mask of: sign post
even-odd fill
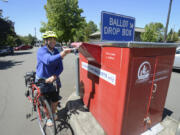
[[[135,22],[135,18],[118,14],[108,12],[104,11],[102,11],[101,14],[101,41],[134,41],[134,36]]]

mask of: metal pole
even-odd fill
[[[79,55],[77,53],[76,62],[76,95],[79,96],[79,88],[80,88],[79,84],[80,80],[79,71]]]
[[[36,37],[36,27],[34,28],[35,32],[35,39]]]
[[[164,38],[164,42],[166,42],[167,38],[167,33],[169,21],[171,9],[172,4],[172,0],[170,0],[168,13],[166,25],[165,30]]]
[[[180,135],[180,119],[179,117],[178,125],[176,130],[176,134],[174,135]]]
[[[35,32],[35,47],[37,45],[37,41],[36,34],[36,27],[34,28]]]

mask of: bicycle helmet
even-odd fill
[[[47,34],[45,32],[42,36],[43,39],[46,39],[47,38]]]
[[[46,38],[48,38],[52,37],[57,38],[57,36],[55,32],[51,31],[47,31],[44,33],[46,36]]]

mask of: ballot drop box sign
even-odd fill
[[[135,18],[128,16],[112,13],[104,11],[102,11],[101,14],[101,41],[134,41],[134,36],[135,22]]]

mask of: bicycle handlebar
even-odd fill
[[[71,53],[77,53],[78,52],[78,48],[72,48],[70,52]]]

